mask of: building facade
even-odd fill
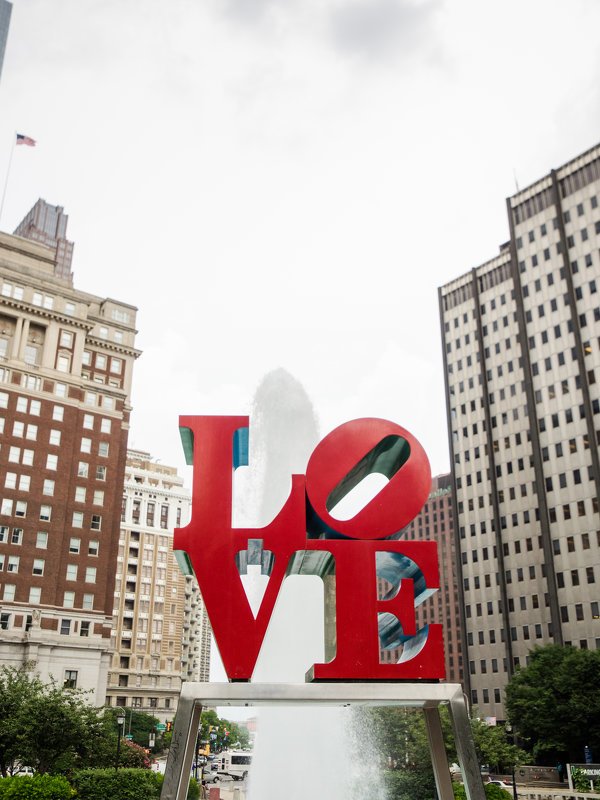
[[[176,709],[182,680],[208,680],[210,664],[210,628],[196,581],[180,571],[172,548],[174,528],[187,524],[190,511],[190,496],[175,468],[153,461],[149,453],[129,450],[127,458],[121,516],[121,525],[115,586],[112,643],[114,650],[106,695],[106,704],[147,711],[164,723],[172,719]]]
[[[460,600],[456,564],[457,560],[453,521],[452,492],[451,488],[452,476],[447,474],[433,477],[431,492],[423,508],[417,516],[402,532],[402,538],[411,541],[436,541],[438,548],[438,556],[440,589],[415,609],[417,631],[430,623],[443,624],[446,682],[463,682],[463,661],[459,606]],[[391,663],[398,660],[401,654],[400,649],[381,649],[380,660],[386,663]],[[384,597],[391,587],[385,580],[378,579],[380,596]]]
[[[61,206],[52,206],[40,198],[15,229],[14,234],[46,245],[54,249],[55,253],[55,264],[54,271],[56,276],[63,278],[72,282],[73,276],[71,269],[74,243],[66,239],[66,232],[68,217]]]
[[[103,703],[109,663],[115,564],[119,538],[120,510],[130,410],[129,400],[134,362],[139,353],[135,348],[135,308],[131,305],[75,290],[70,281],[56,276],[55,249],[26,239],[0,233],[0,629],[0,664],[25,666],[46,680],[51,676],[63,684],[93,691],[92,702]]]
[[[596,585],[600,578],[599,460],[600,428],[600,294],[600,148],[596,146],[507,200],[510,238],[496,257],[439,289],[439,296],[445,366],[449,436],[454,475],[456,541],[460,554],[460,583],[464,598],[461,620],[466,644],[470,696],[483,715],[504,720],[503,689],[517,664],[526,665],[531,647],[551,642],[592,649],[600,646],[600,623]]]

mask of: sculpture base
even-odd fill
[[[203,706],[320,705],[334,706],[338,705],[405,706],[421,708],[424,713],[438,796],[442,800],[454,800],[447,757],[444,745],[439,710],[439,705],[448,704],[458,756],[468,800],[486,800],[461,684],[378,682],[357,683],[335,682],[318,682],[298,684],[266,683],[184,683],[179,701],[160,800],[185,800]]]

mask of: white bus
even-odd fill
[[[218,763],[217,770],[218,775],[227,775],[236,780],[245,780],[248,774],[252,759],[251,753],[240,751],[231,751],[218,754],[215,759]]]

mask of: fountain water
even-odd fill
[[[368,743],[353,736],[355,714],[351,708],[299,708],[260,708],[257,740],[249,784],[249,800],[266,800],[284,792],[292,800],[304,800],[308,791],[317,791],[319,795],[334,800],[351,797],[353,778],[369,775],[369,781],[362,781],[361,798],[367,797],[371,787],[374,797],[380,797],[374,759],[368,755]],[[250,459],[244,475],[236,476],[235,525],[264,526],[276,515],[289,494],[291,473],[305,473],[308,459],[319,439],[317,423],[312,405],[301,384],[282,368],[265,376],[256,392],[250,419]],[[306,671],[314,663],[324,661],[324,606],[323,583],[319,577],[291,575],[284,581],[257,664],[252,681],[275,682],[303,682]],[[242,578],[253,612],[257,612],[268,577],[260,574],[260,567],[248,566],[248,572]]]

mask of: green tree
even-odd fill
[[[357,730],[363,729],[366,735],[375,742],[382,767],[394,770],[409,769],[416,771],[431,771],[431,760],[423,713],[419,710],[403,707],[382,706],[382,707],[358,709],[356,713],[360,715],[360,721],[357,726]],[[445,745],[449,761],[455,761],[456,755],[449,717],[445,708],[441,708],[440,712]]]
[[[0,670],[0,772],[3,777],[10,774],[16,761],[20,759],[19,721],[23,709],[33,694],[41,690],[42,684],[36,679],[29,676],[25,671],[3,666]]]
[[[496,773],[511,772],[517,765],[530,762],[527,753],[516,746],[512,741],[504,726],[491,726],[478,719],[471,719],[471,726],[475,747],[480,764],[488,764],[491,771]]]
[[[600,688],[597,683],[600,672],[600,651],[581,650],[570,646],[547,645],[534,648],[530,653],[529,663],[526,667],[518,668],[506,688],[506,706],[509,718],[532,752],[535,763],[555,763],[559,761],[583,761],[584,745],[589,745],[594,753],[600,752]]]
[[[132,741],[144,748],[150,748],[150,734],[155,733],[155,746],[152,751],[157,752],[162,749],[162,735],[157,732],[156,727],[159,723],[159,719],[149,714],[133,710],[131,707],[123,708],[117,708],[111,707],[105,709],[104,714],[111,719],[111,726],[116,736],[118,731],[118,724],[117,719],[119,712],[125,711],[125,721],[122,733],[133,736]]]
[[[79,760],[85,760],[93,750],[97,741],[105,743],[108,735],[106,724],[101,715],[101,710],[90,706],[84,701],[85,693],[74,690],[66,690],[53,683],[46,685],[28,697],[17,718],[18,724],[18,743],[21,760],[41,773],[68,770]]]
[[[5,776],[17,761],[32,767],[39,773],[56,772],[67,772],[78,766],[94,766],[114,763],[116,748],[116,737],[110,726],[110,719],[103,716],[102,709],[95,708],[86,703],[86,692],[59,687],[55,682],[44,684],[37,678],[29,676],[25,671],[4,667],[0,669],[0,769]]]

